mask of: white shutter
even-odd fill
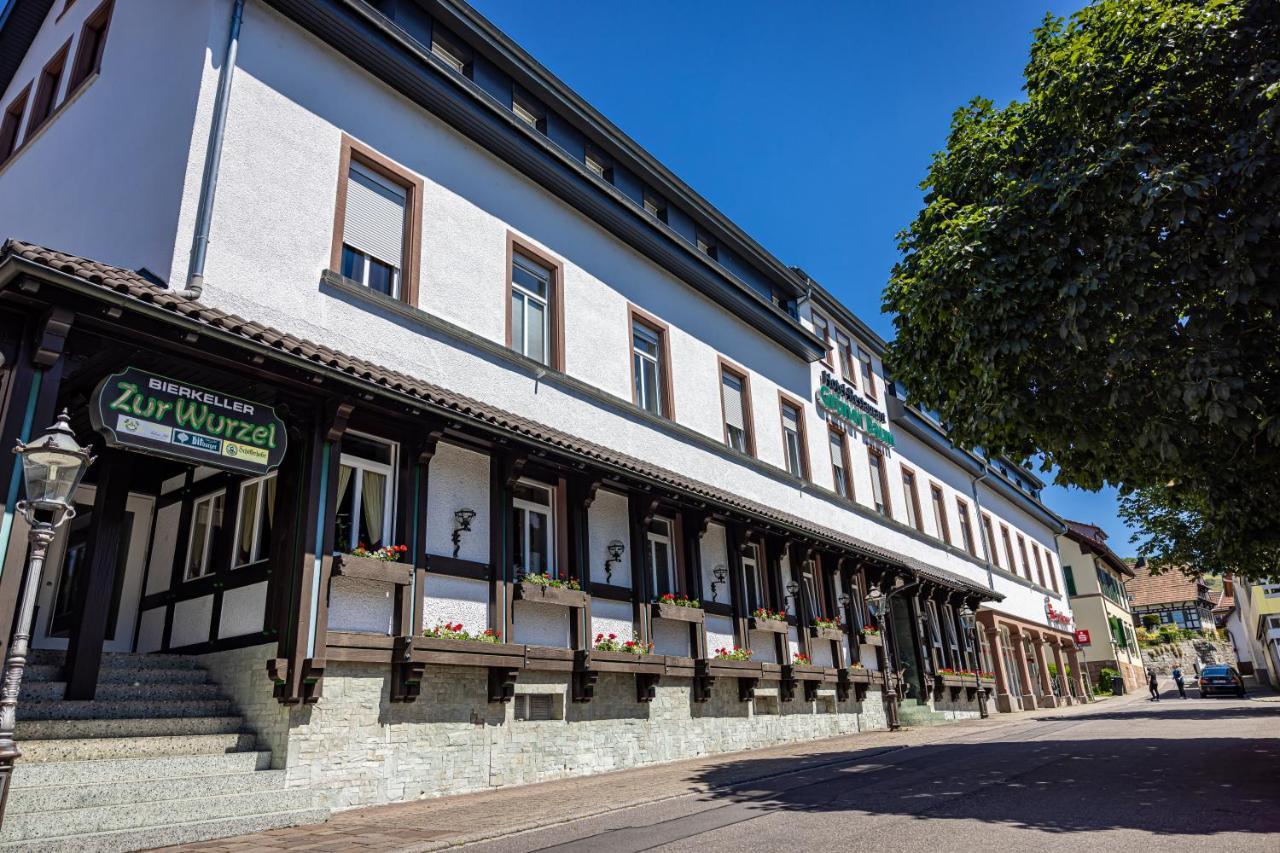
[[[722,380],[722,385],[725,421],[730,426],[745,432],[745,418],[742,395],[742,384],[737,378],[725,373]]]
[[[346,244],[399,269],[403,255],[403,238],[405,226],[406,192],[353,160],[348,178],[343,238]]]

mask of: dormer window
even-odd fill
[[[718,259],[718,248],[713,238],[699,230],[696,235],[696,245],[698,250],[712,259]]]
[[[643,207],[647,213],[665,224],[668,220],[668,208],[665,200],[652,191],[646,188],[643,197]]]
[[[472,74],[473,55],[470,49],[439,27],[435,27],[432,32],[431,53],[453,68],[458,73],[470,78]]]
[[[545,107],[528,93],[517,87],[513,94],[512,110],[517,117],[531,127],[541,133],[546,134],[546,112]]]
[[[613,168],[611,160],[598,149],[588,144],[585,154],[585,164],[588,170],[609,183],[613,183]]]

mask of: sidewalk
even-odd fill
[[[327,823],[278,830],[165,850],[213,853],[245,853],[252,850],[300,850],[335,851],[354,849],[408,851],[431,851],[494,838],[687,795],[704,793],[850,760],[854,752],[860,758],[917,744],[943,742],[979,732],[990,732],[1047,717],[1068,717],[1095,709],[1098,704],[1010,714],[891,732],[877,731],[769,748],[722,754],[602,774],[336,813]],[[1136,701],[1128,696],[1104,700],[1108,703]],[[704,780],[714,773],[714,785]]]

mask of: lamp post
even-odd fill
[[[14,763],[21,754],[14,739],[16,726],[16,707],[29,651],[31,627],[44,562],[57,528],[75,516],[73,496],[86,470],[94,458],[87,450],[79,446],[70,427],[68,413],[64,410],[44,434],[31,443],[18,442],[13,451],[21,457],[26,498],[16,506],[29,524],[30,557],[25,580],[20,591],[17,619],[0,689],[0,821],[2,821]]]
[[[989,715],[985,693],[981,685],[981,675],[983,664],[981,646],[978,640],[976,614],[966,601],[958,613],[969,639],[970,645],[974,649],[977,666],[975,674],[975,682],[977,686],[977,695],[980,717],[986,719]]]
[[[884,618],[889,611],[889,599],[878,586],[872,586],[866,597],[866,605],[872,617],[880,629],[884,653],[885,669],[884,673],[885,683],[884,699],[886,704],[886,721],[891,731],[897,731],[900,727],[897,708],[896,674],[893,670],[895,664],[889,632],[886,627]]]

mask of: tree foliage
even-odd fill
[[[926,205],[899,240],[903,255],[885,291],[884,306],[897,315],[889,365],[915,400],[939,411],[959,442],[1026,459],[1040,453],[1059,481],[1094,490],[1107,482],[1121,485],[1124,515],[1147,534],[1139,550],[1158,561],[1195,559],[1197,568],[1259,576],[1275,570],[1280,547],[1280,305],[1280,3],[1275,0],[1100,0],[1066,20],[1051,17],[1037,30],[1025,74],[1025,99],[1001,108],[979,98],[955,113],[946,149],[935,156],[924,184]]]

